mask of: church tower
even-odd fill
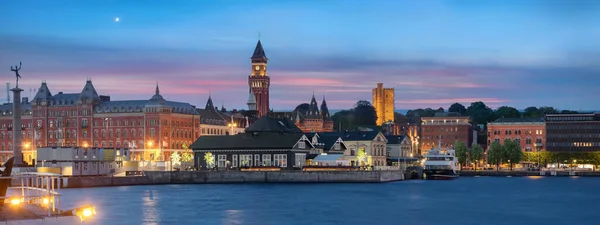
[[[256,103],[256,109],[258,112],[258,116],[260,117],[269,113],[269,97],[270,77],[267,76],[267,62],[268,58],[266,56],[260,40],[259,40],[256,46],[253,54],[251,58],[252,72],[248,79],[249,83],[249,92],[254,95]]]

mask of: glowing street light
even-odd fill
[[[79,217],[82,222],[87,219],[88,219],[92,217],[96,214],[95,207],[91,206],[86,206],[79,208],[72,211],[72,214]]]
[[[20,204],[21,203],[21,199],[19,198],[12,198],[11,200],[10,198],[10,203],[11,205],[15,205],[15,206]]]
[[[229,123],[228,125],[230,128],[230,134],[233,135],[234,133],[234,127],[237,127],[237,124],[235,123]]]

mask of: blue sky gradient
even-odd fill
[[[170,100],[188,102],[203,107],[210,92],[217,105],[223,104],[228,108],[244,108],[248,93],[247,80],[251,68],[249,59],[260,33],[262,43],[270,60],[268,73],[271,78],[271,106],[277,110],[293,109],[298,104],[309,101],[313,92],[320,99],[324,94],[331,108],[349,108],[360,99],[370,100],[372,88],[379,82],[396,89],[396,107],[402,109],[423,107],[446,108],[454,102],[468,103],[481,100],[493,107],[509,105],[519,108],[550,105],[563,109],[598,109],[600,87],[600,1],[534,0],[498,0],[424,1],[390,0],[365,1],[353,0],[252,1],[182,0],[127,1],[123,0],[85,1],[65,1],[4,0],[0,9],[0,64],[5,68],[0,82],[15,82],[8,67],[23,61],[21,86],[26,89],[39,87],[41,81],[46,80],[52,92],[80,92],[89,76],[100,94],[110,94],[113,99],[150,99],[158,80],[163,95]]]

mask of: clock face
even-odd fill
[[[255,70],[258,70],[256,71],[260,70],[260,67],[259,66],[255,66]]]

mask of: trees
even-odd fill
[[[486,124],[494,119],[494,115],[493,110],[480,101],[476,102],[474,102],[467,108],[466,113],[471,119],[475,124]]]
[[[469,151],[468,157],[469,155],[469,161],[477,164],[483,157],[483,150],[481,146],[477,144],[474,144]]]
[[[502,162],[502,155],[503,147],[497,142],[492,142],[488,151],[487,158],[488,163],[496,166],[497,171],[499,168],[499,166]]]
[[[465,106],[459,103],[454,103],[449,107],[448,112],[452,112],[459,113],[461,115],[466,115],[466,110]]]
[[[358,152],[356,157],[359,165],[361,166],[363,165],[362,162],[366,161],[367,155],[364,148],[359,148]]]
[[[529,118],[539,118],[543,117],[543,116],[542,112],[536,107],[532,106],[531,107],[527,107],[524,111],[523,116]]]
[[[348,130],[354,129],[360,126],[366,126],[368,127],[377,126],[376,122],[377,118],[375,109],[369,101],[361,100],[356,103],[354,108],[349,110],[342,110],[336,113],[332,116],[332,120],[334,123],[334,129],[339,130],[343,129]]]
[[[462,170],[463,165],[467,163],[466,162],[468,155],[468,151],[467,146],[464,142],[456,140],[454,144],[454,148],[456,157],[457,157],[460,164]]]
[[[501,106],[494,112],[495,116],[495,118],[519,118],[521,117],[521,113],[515,108],[507,106]]]
[[[205,152],[204,159],[206,163],[206,165],[208,169],[212,169],[214,167],[215,161],[214,155],[210,152],[207,152],[206,154]]]
[[[522,160],[523,154],[523,153],[519,144],[514,141],[508,139],[504,141],[503,149],[502,147],[504,159],[503,163],[504,162],[508,162],[510,168],[512,171],[513,165],[514,164],[518,164]]]
[[[178,152],[174,152],[171,156],[171,167],[179,165],[181,165],[181,157]]]

